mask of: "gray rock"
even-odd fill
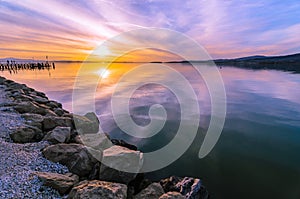
[[[31,121],[39,123],[43,123],[42,122],[44,118],[44,117],[38,114],[29,113],[25,113],[21,115],[25,120]]]
[[[70,193],[68,198],[71,199],[97,199],[101,198],[106,199],[126,199],[127,197],[127,186],[123,184],[117,183],[108,182],[102,181],[95,180],[91,181],[83,181],[73,188]]]
[[[78,144],[55,144],[57,145],[52,145],[45,148],[42,152],[45,157],[51,161],[60,163],[67,166],[70,171],[80,176],[81,177],[88,176],[92,170],[94,165],[99,161],[93,156],[96,156],[100,161],[102,155],[100,151],[94,151],[90,149],[88,150],[85,146]],[[93,154],[90,153],[92,152]]]
[[[55,144],[60,143],[64,143],[69,141],[70,139],[71,132],[71,128],[69,127],[57,127],[51,131],[47,133],[43,140],[45,140]]]
[[[48,131],[53,129],[58,126],[67,127],[71,127],[72,129],[72,122],[71,118],[66,117],[62,117],[48,116],[49,117],[44,117],[42,124],[43,122],[43,129],[44,131]]]
[[[43,138],[43,134],[41,130],[35,127],[29,126],[25,126],[15,129],[11,134],[10,132],[10,137],[14,142],[19,143],[24,143],[35,142],[39,141]]]
[[[185,199],[185,197],[181,194],[178,192],[170,192],[166,193],[159,197],[159,199]]]
[[[83,115],[91,121],[95,122],[99,124],[99,120],[97,116],[94,112],[88,112],[90,113],[85,113],[87,114]]]
[[[146,188],[136,195],[135,194],[134,199],[146,199],[144,198],[151,199],[157,199],[162,195],[164,194],[164,191],[162,187],[159,183],[153,183],[151,184]]]
[[[59,116],[64,116],[62,115],[66,112],[62,109],[60,108],[54,108],[54,113]]]
[[[73,113],[73,118],[76,130],[81,134],[97,133],[99,130],[99,121],[97,120],[91,120],[87,117],[74,114]],[[92,118],[91,114],[89,117]]]
[[[113,145],[106,135],[102,133],[98,133],[94,134],[86,134],[78,135],[76,138],[77,142],[83,144],[86,146],[93,148],[97,150],[102,150],[102,151],[113,146]]]
[[[69,192],[74,185],[79,182],[79,178],[78,176],[71,173],[65,174],[64,175],[62,174],[46,172],[36,172],[35,174],[37,175],[40,180],[42,180],[44,185],[47,186],[51,187],[55,189],[62,195],[63,195]]]
[[[102,180],[107,181],[111,181],[128,184],[131,181],[135,178],[138,172],[139,172],[143,165],[143,153],[139,151],[136,151],[128,149],[124,147],[118,146],[115,145],[103,151],[103,154],[101,163],[99,179]]]
[[[16,105],[14,108],[17,112],[22,113],[34,113],[42,115],[45,115],[46,113],[45,109],[42,108],[33,103],[28,101],[29,102],[22,102]]]

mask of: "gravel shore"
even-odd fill
[[[51,162],[42,156],[41,149],[45,148],[48,144],[47,142],[42,142],[23,144],[12,143],[9,134],[16,128],[24,125],[24,120],[10,105],[14,103],[7,97],[6,86],[0,84],[0,155],[0,198],[10,199],[11,198],[62,198],[56,190],[42,185],[42,183],[34,174],[35,171],[62,173],[67,173],[68,169],[64,166],[60,164]]]

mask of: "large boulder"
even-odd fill
[[[162,187],[159,183],[153,183],[148,186],[148,187],[144,189],[136,195],[135,194],[134,199],[146,199],[144,198],[151,199],[157,199],[162,195],[164,194],[164,191]]]
[[[49,141],[50,142],[54,144],[60,143],[64,143],[69,141],[71,133],[71,128],[69,127],[57,127],[51,131],[47,133],[43,140]]]
[[[24,126],[16,129],[11,133],[10,132],[10,137],[14,142],[19,143],[24,143],[35,142],[40,141],[43,137],[44,136],[43,132],[39,129],[35,127],[29,126]]]
[[[187,197],[185,197],[181,194],[178,192],[169,192],[167,193],[166,193],[159,197],[159,199],[184,199]]]
[[[36,174],[41,181],[42,181],[45,186],[47,186],[51,187],[56,190],[62,195],[63,195],[69,192],[74,185],[79,182],[79,178],[78,176],[71,173],[65,174],[63,176],[63,174],[44,172],[36,172]]]
[[[135,178],[138,172],[139,172],[143,165],[143,153],[139,151],[136,151],[128,149],[124,147],[118,146],[115,145],[103,151],[103,154],[101,163],[99,179],[102,180],[107,181],[111,181],[128,184],[131,181]]]
[[[73,115],[74,124],[76,129],[79,133],[80,134],[84,134],[97,133],[99,130],[99,121],[97,117],[92,113],[88,113],[87,116],[82,116],[74,114]]]
[[[44,131],[48,131],[53,129],[58,126],[65,127],[71,127],[71,128],[73,127],[71,118],[65,117],[60,117],[51,116],[47,117],[44,117],[42,124],[43,122],[43,129]]]
[[[127,197],[127,186],[123,184],[117,183],[108,182],[96,180],[92,180],[94,181],[83,181],[81,182],[76,186],[72,189],[69,195],[69,199],[103,199],[126,199]]]
[[[45,148],[42,152],[44,156],[48,159],[53,162],[58,162],[64,165],[66,165],[71,172],[76,174],[80,176],[81,177],[87,177],[90,173],[92,171],[93,167],[98,161],[99,160],[101,160],[101,155],[102,157],[101,151],[98,151],[90,149],[88,150],[85,146],[78,144],[55,144],[57,145],[52,145]]]
[[[182,178],[181,177],[171,176],[170,178],[164,179],[159,182],[162,186],[165,192],[167,192],[174,191],[179,192],[187,198],[190,199],[205,199],[209,198],[209,195],[207,190],[206,189],[202,184],[200,179],[188,177]]]
[[[97,133],[95,134],[86,134],[78,135],[77,139],[76,137],[76,142],[83,144],[86,146],[93,148],[97,150],[102,150],[102,151],[114,145],[112,143],[104,133]]]

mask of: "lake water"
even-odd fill
[[[211,194],[212,198],[230,199],[235,198],[287,198],[292,199],[300,198],[300,74],[271,70],[250,70],[226,66],[219,69],[224,82],[227,98],[227,114],[223,131],[219,140],[209,155],[202,159],[198,159],[198,153],[205,133],[210,120],[211,103],[209,94],[203,80],[199,77],[191,66],[186,64],[170,64],[169,66],[185,76],[193,88],[196,94],[201,113],[199,130],[195,140],[182,157],[167,167],[158,171],[149,173],[150,178],[157,179],[174,175],[200,177]],[[133,119],[138,125],[145,125],[149,123],[148,111],[150,106],[158,103],[163,105],[167,110],[168,118],[164,128],[155,136],[145,139],[138,139],[125,134],[117,126],[111,117],[110,98],[120,77],[139,64],[113,64],[107,71],[99,70],[102,64],[90,64],[91,68],[97,69],[93,75],[102,75],[103,79],[96,92],[96,109],[101,122],[101,127],[113,137],[120,138],[137,145],[141,151],[147,152],[159,149],[169,142],[174,136],[179,125],[181,114],[179,110],[181,105],[175,95],[166,88],[155,84],[145,85],[134,92],[130,101],[130,112]],[[56,63],[56,70],[17,71],[19,73],[10,73],[6,71],[0,71],[0,75],[27,85],[41,91],[45,92],[49,97],[62,103],[65,109],[72,111],[72,91],[74,82],[81,64],[77,63]],[[135,79],[145,82],[172,82],[172,76],[157,70],[139,74]],[[91,79],[87,79],[80,84],[83,91],[91,85]],[[89,102],[82,98],[81,103],[83,107]],[[125,83],[122,88],[126,91],[128,84]]]

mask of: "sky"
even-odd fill
[[[280,55],[291,54],[300,52],[300,0],[294,0],[213,0],[89,0],[0,0],[0,58],[10,57],[43,59],[47,54],[50,60],[84,60],[98,46],[106,40],[128,31],[140,28],[154,27],[159,28],[165,28],[183,33],[203,46],[212,58],[231,58],[254,55]],[[157,61],[161,55],[156,51]],[[109,49],[103,53],[109,54]]]

